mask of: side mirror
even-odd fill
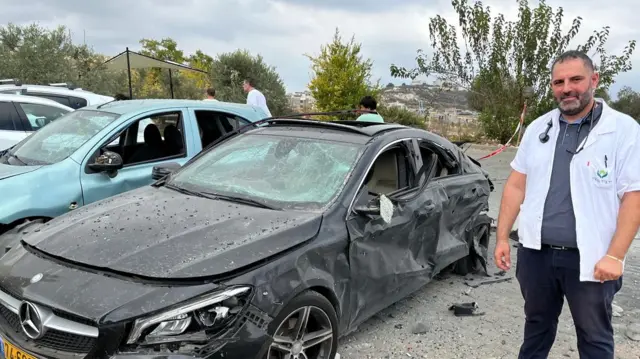
[[[88,165],[90,169],[96,172],[105,172],[108,174],[114,174],[123,167],[123,161],[121,156],[117,153],[109,151],[105,151],[104,153],[96,158],[94,163]]]
[[[379,200],[374,202],[379,202],[379,206],[373,204],[363,205],[359,205],[354,207],[354,211],[359,214],[370,215],[380,215],[384,222],[390,223],[392,219],[394,211],[394,206],[391,200],[384,194],[379,196]]]
[[[379,215],[380,213],[380,209],[378,206],[374,206],[360,205],[361,206],[356,206],[354,207],[354,211],[359,214],[374,215]]]
[[[48,123],[46,117],[37,117],[35,120],[35,121],[39,128],[43,127]]]
[[[176,162],[169,162],[171,163],[166,163],[157,165],[153,167],[152,174],[152,179],[154,180],[158,180],[169,175],[170,174],[175,172],[181,168],[180,164]]]

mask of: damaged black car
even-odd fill
[[[418,290],[445,269],[461,273],[485,269],[491,221],[486,214],[492,184],[485,170],[454,144],[429,132],[399,125],[351,121],[331,122],[289,119],[271,119],[228,136],[154,184],[100,201],[59,217],[30,232],[0,260],[0,346],[6,358],[41,358],[184,359],[191,358],[334,359],[339,338],[384,308]]]

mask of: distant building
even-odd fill
[[[313,111],[315,107],[315,100],[309,91],[304,91],[302,92],[296,92],[288,94],[287,95],[291,109],[296,112],[306,112]]]

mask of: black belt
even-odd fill
[[[542,248],[548,248],[558,250],[565,250],[574,251],[578,251],[578,248],[572,247],[561,246],[546,244],[541,244]]]

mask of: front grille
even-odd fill
[[[57,350],[75,353],[87,353],[93,348],[96,342],[96,338],[88,337],[64,332],[52,329],[48,329],[43,337],[33,341],[37,346],[40,346]],[[19,323],[19,319],[17,315],[6,308],[0,305],[0,314],[10,325],[13,330],[22,336],[23,340],[28,341],[32,341],[23,332]]]

